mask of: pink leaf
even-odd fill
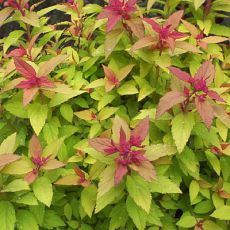
[[[34,134],[33,135],[29,143],[29,152],[31,157],[36,158],[41,156],[42,152],[42,147],[38,137]]]
[[[182,17],[184,13],[184,10],[180,10],[174,13],[170,16],[169,17],[164,24],[164,28],[165,27],[170,25],[170,29],[171,31],[175,29],[179,24]]]
[[[108,18],[107,27],[106,25],[106,30],[107,32],[111,31],[121,18],[123,16],[115,14],[111,14]]]
[[[114,179],[115,183],[115,185],[118,185],[121,181],[123,178],[128,172],[127,166],[119,163],[117,163],[117,167],[116,167]]]
[[[195,105],[198,112],[202,120],[208,129],[209,128],[210,128],[212,124],[214,116],[214,112],[212,107],[205,99],[204,101],[202,100],[198,97],[196,97],[195,100]]]
[[[120,142],[119,140],[120,145],[125,145],[126,143],[126,135],[123,128],[121,126],[120,131]]]
[[[158,33],[160,33],[162,29],[161,26],[152,19],[146,18],[142,19],[153,27],[151,28]]]
[[[144,37],[139,40],[132,46],[131,51],[133,51],[143,48],[148,47],[152,45],[157,45],[158,41],[151,36],[148,36]]]
[[[38,77],[39,86],[42,87],[52,88],[56,86],[55,85],[54,82],[50,80],[45,77],[40,77],[39,79]]]
[[[140,121],[138,125],[131,131],[131,135],[130,140],[131,144],[135,146],[140,146],[141,144],[144,140],[148,134],[149,130],[150,120],[149,122],[149,118],[147,115],[147,117]]]
[[[211,61],[205,61],[198,70],[194,76],[195,81],[196,80],[200,80],[202,79],[206,81],[207,85],[208,85],[212,82],[213,82],[214,77],[215,73],[215,69],[214,66]]]
[[[13,50],[7,54],[7,57],[21,57],[27,54],[27,52],[25,48],[21,45],[20,46],[20,47]]]
[[[32,79],[28,79],[30,80],[21,81],[17,86],[16,84],[16,88],[27,89],[28,89],[32,88],[36,86],[36,82]]]
[[[224,102],[226,101],[222,98],[221,98],[219,94],[214,91],[210,90],[209,90],[207,94],[209,97],[217,101]]]
[[[19,156],[15,154],[1,154],[0,157],[0,168],[1,168],[9,164],[18,160],[19,158],[20,160],[20,156]]]
[[[38,171],[34,170],[30,171],[32,172],[27,173],[25,177],[24,178],[25,181],[29,184],[33,183],[36,179],[38,176]]]
[[[225,110],[224,107],[221,106],[216,104],[217,105],[214,105],[212,106],[214,111],[215,116],[219,118],[219,120],[223,123],[230,129],[230,117]]]
[[[25,106],[29,104],[33,99],[38,92],[40,90],[37,88],[33,88],[29,89],[24,89],[23,92],[23,105]]]
[[[36,76],[36,73],[33,67],[21,59],[17,57],[14,58],[14,63],[17,71],[24,77],[28,79],[33,78],[37,77]]]
[[[174,39],[170,37],[169,37],[164,41],[166,41],[170,48],[172,52],[174,52],[176,43],[175,44],[175,39]]]
[[[134,164],[129,165],[130,168],[134,170],[147,181],[151,182],[152,180],[156,178],[156,172],[153,165],[152,164],[152,163],[147,160],[145,161],[144,161],[138,166]]]
[[[116,150],[112,144],[111,140],[107,138],[95,138],[90,140],[89,141],[89,145],[93,148],[99,152],[106,154],[111,154],[115,152],[116,152]]]
[[[168,67],[168,68],[172,74],[176,76],[181,80],[185,82],[186,82],[190,83],[192,78],[191,77],[187,72],[183,71],[178,68],[174,67]]]
[[[167,93],[161,98],[159,103],[157,107],[156,117],[157,119],[163,114],[175,105],[183,102],[187,99],[186,98],[182,92],[175,91],[171,91]]]

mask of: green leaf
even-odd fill
[[[26,108],[25,110],[21,101],[10,101],[8,102],[4,105],[4,107],[5,109],[12,114],[20,118],[28,118],[27,112]]]
[[[184,150],[181,154],[176,156],[179,161],[182,168],[185,168],[188,173],[197,178],[198,178],[199,174],[199,163],[196,157],[196,156],[192,150],[186,146]]]
[[[64,119],[65,119],[71,123],[73,118],[73,111],[72,107],[68,104],[63,104],[62,106],[61,104],[60,111],[60,112]]]
[[[129,215],[133,221],[137,228],[137,229],[142,230],[144,230],[146,225],[147,217],[148,216],[146,212],[143,209],[136,205],[136,204],[130,196],[129,195],[126,201],[126,205],[127,211]]]
[[[226,205],[224,205],[220,207],[215,210],[211,215],[212,217],[222,220],[230,220],[230,206]]]
[[[119,204],[118,204],[114,207],[113,208],[110,214],[110,218],[111,217],[109,229],[111,230],[120,229],[122,227],[124,227],[128,219],[128,215],[125,204],[123,203]]]
[[[200,7],[205,1],[206,0],[194,0],[194,6],[197,11]]]
[[[164,176],[158,176],[154,181],[150,183],[150,186],[151,192],[164,193],[162,194],[171,193],[181,193],[181,191],[179,187],[171,180]]]
[[[197,204],[194,209],[194,212],[198,214],[203,214],[208,213],[213,210],[214,207],[211,200],[206,200],[204,201],[203,201]]]
[[[138,92],[138,91],[136,87],[135,82],[131,80],[132,81],[128,81],[123,84],[122,85],[117,91],[120,95],[130,95],[137,94]]]
[[[1,143],[0,148],[0,155],[3,154],[5,154],[14,153],[16,141],[16,133],[13,134],[9,136]]]
[[[190,202],[192,203],[196,198],[198,194],[200,189],[199,185],[197,181],[193,180],[190,184],[189,189]]]
[[[193,127],[195,128],[193,130],[195,134],[212,145],[217,146],[217,148],[220,144],[219,141],[218,136],[212,128],[209,130],[207,129],[203,123],[198,123]]]
[[[72,207],[68,202],[64,207],[64,213],[67,219],[70,220],[71,220],[73,212]]]
[[[23,230],[39,230],[39,227],[36,221],[36,219],[32,213],[26,210],[20,210],[17,214],[17,225],[18,229]]]
[[[21,16],[20,19],[27,24],[32,25],[34,27],[38,27],[40,26],[39,22],[39,18],[36,12],[30,11],[26,11],[26,12],[25,16]]]
[[[45,212],[43,225],[48,229],[52,229],[60,227],[64,227],[65,225],[65,223],[61,218],[55,211],[51,210],[46,210]]]
[[[165,156],[169,156],[174,155],[177,151],[176,147],[171,145],[161,144],[157,144],[155,145],[151,145],[146,147],[146,149],[145,156],[151,161],[153,161]]]
[[[149,84],[148,81],[147,83],[142,85],[140,89],[140,91],[138,97],[138,102],[142,100],[151,94],[154,90]]]
[[[181,153],[183,150],[190,136],[192,130],[195,123],[194,114],[192,113],[180,113],[173,118],[172,123],[172,132],[173,138],[177,147],[179,153]]]
[[[83,208],[89,217],[91,217],[96,204],[97,190],[96,186],[95,185],[91,185],[88,187],[84,188],[81,194],[81,204]]]
[[[149,11],[152,7],[156,1],[157,0],[148,0],[147,3],[147,11]]]
[[[50,107],[54,107],[59,105],[67,101],[72,98],[82,94],[86,92],[83,91],[73,91],[72,93],[64,94],[60,93],[56,93],[52,98],[49,104]]]
[[[49,179],[45,177],[40,177],[34,182],[33,187],[34,194],[39,201],[43,203],[49,207],[50,207],[52,201],[53,193],[52,185]]]
[[[148,184],[147,182],[143,180],[143,178],[137,175],[133,175],[131,176],[127,176],[126,186],[130,196],[134,201],[137,205],[144,209],[148,214],[150,210],[151,200],[151,194],[149,190]]]
[[[226,26],[218,24],[212,24],[211,31],[210,29],[210,34],[213,34],[226,37],[230,37],[230,28]]]
[[[21,179],[17,179],[11,182],[7,185],[6,185],[2,191],[5,192],[15,192],[25,190],[30,190],[29,186],[25,180]]]
[[[197,221],[196,223],[196,218],[192,216],[183,215],[180,219],[176,224],[177,225],[184,228],[190,228],[196,225]]]
[[[105,43],[105,56],[106,58],[110,55],[121,38],[123,33],[123,30],[121,29],[116,29],[114,30],[113,30],[106,34]]]
[[[0,201],[0,222],[1,230],[12,230],[16,229],[14,228],[16,220],[15,211],[14,207],[10,202],[6,201]]]
[[[221,227],[212,221],[210,220],[206,220],[203,224],[203,226],[204,230],[223,230]]]
[[[119,108],[113,107],[106,107],[104,108],[99,112],[98,117],[100,121],[105,120],[112,116],[118,109]]]
[[[42,105],[38,103],[34,103],[34,104],[29,105],[28,112],[28,116],[30,120],[31,125],[33,128],[36,134],[39,135],[40,132],[45,124],[46,118],[47,120],[48,113],[48,109],[47,105]]]
[[[12,31],[4,40],[3,47],[4,54],[6,53],[10,46],[15,45],[16,45],[19,39],[25,32],[21,30],[16,30]]]
[[[27,205],[34,206],[38,205],[37,199],[36,198],[32,192],[29,192],[24,195],[19,197],[16,201],[16,203]]]
[[[13,10],[14,9],[10,7],[7,7],[3,8],[0,12],[0,26],[2,26],[2,25],[7,18],[9,17]]]
[[[210,151],[206,151],[205,154],[209,162],[210,163],[217,174],[219,177],[220,175],[221,166],[220,168],[220,162],[217,156],[215,155],[211,152]]]

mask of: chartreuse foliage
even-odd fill
[[[40,229],[75,230],[113,230],[117,229],[164,230],[188,229],[203,230],[229,230],[230,212],[230,103],[229,91],[230,55],[229,46],[230,28],[221,23],[229,18],[230,8],[230,0],[150,0],[146,1],[128,0],[105,0],[105,7],[94,4],[84,4],[82,0],[69,0],[63,3],[44,8],[44,1],[37,1],[33,6],[29,0],[1,0],[0,25],[1,32],[13,22],[16,28],[7,35],[1,34],[0,45],[0,222],[0,230],[36,230]],[[49,18],[55,10],[64,15],[56,24],[50,24]]]

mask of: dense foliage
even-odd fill
[[[230,28],[219,23],[229,18],[230,0],[148,0],[146,6],[135,0],[109,0],[102,6],[95,4],[84,4],[82,0],[71,0],[45,8],[40,8],[44,1],[32,3],[27,0],[0,0],[2,8],[0,12],[0,28],[15,23],[16,27],[0,40],[0,216],[0,230],[74,229],[89,230],[141,229],[156,230],[192,229],[199,230],[229,230],[230,212],[230,98],[229,93],[230,53],[229,46]],[[63,19],[50,25],[49,17],[50,13],[57,10],[64,15]]]

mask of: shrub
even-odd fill
[[[230,211],[230,157],[229,130],[230,126],[229,105],[229,79],[230,57],[229,46],[230,28],[219,23],[228,17],[230,9],[229,0],[196,0],[192,1],[148,0],[146,7],[134,0],[110,0],[103,6],[73,0],[47,7],[42,7],[43,1],[33,4],[26,0],[0,0],[3,7],[0,13],[0,26],[5,28],[12,23],[14,29],[0,39],[0,100],[0,171],[0,230],[22,229],[26,230],[47,229],[99,229],[140,229],[156,230],[184,229],[207,230],[229,229]],[[50,24],[49,15],[54,9],[64,16],[54,24]]]

